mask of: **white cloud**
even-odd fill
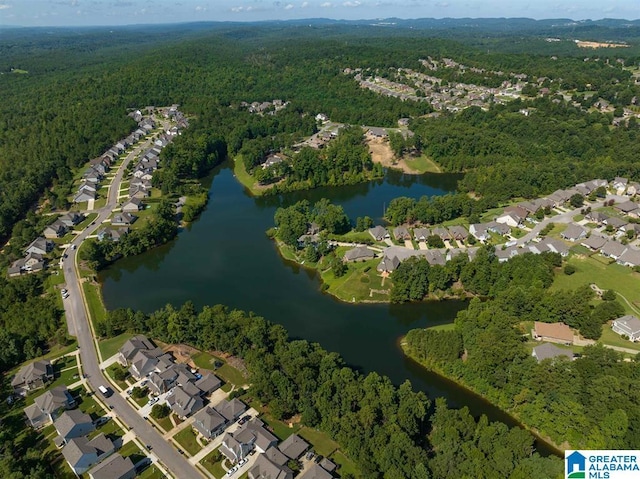
[[[354,0],[356,1],[347,1],[343,3],[343,6],[348,7],[357,7],[361,5],[361,2],[358,0]]]
[[[195,11],[199,12],[203,12],[207,11],[207,8],[205,7],[200,6],[196,6],[195,9]]]
[[[290,10],[294,8],[294,5],[292,4],[288,4],[283,8],[286,10]]]
[[[249,12],[254,10],[254,7],[250,6],[240,6],[236,7],[232,7],[231,10],[231,11],[235,13],[244,12]]]
[[[320,4],[320,7],[324,8],[328,8],[332,7],[332,4],[330,2],[327,2]]]
[[[11,8],[11,5],[7,4],[0,4],[0,10],[2,10],[6,9]]]
[[[305,8],[309,6],[309,2],[306,1],[301,4],[301,8]]]

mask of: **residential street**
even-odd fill
[[[98,217],[86,229],[76,236],[67,251],[68,257],[63,259],[63,269],[69,296],[64,302],[65,312],[70,334],[77,337],[82,361],[83,372],[96,395],[112,409],[120,420],[126,424],[144,444],[152,446],[153,453],[175,478],[199,478],[204,477],[185,458],[177,452],[147,420],[143,419],[131,405],[117,393],[108,398],[101,397],[97,387],[103,385],[108,386],[109,382],[100,369],[97,351],[83,299],[77,263],[77,249],[88,236],[94,233],[109,216],[117,204],[118,192],[126,167],[136,154],[148,147],[150,139],[128,155],[119,168],[111,184],[106,205],[98,211]]]

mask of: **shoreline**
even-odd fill
[[[409,353],[405,339],[405,335],[398,337],[396,343],[405,357],[409,359],[422,368],[452,383],[457,387],[461,388],[467,393],[475,396],[501,411],[504,414],[510,417],[518,426],[532,434],[536,440],[541,442],[555,454],[559,457],[563,457],[564,453],[564,449],[559,445],[541,435],[538,430],[527,425],[519,416],[515,415],[511,412],[500,407],[484,395],[473,389],[465,383],[458,379],[449,376],[441,369],[431,365],[427,365]]]

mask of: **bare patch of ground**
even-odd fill
[[[374,163],[378,163],[387,168],[391,168],[400,170],[408,174],[418,174],[418,172],[410,168],[403,159],[399,160],[395,160],[393,153],[387,140],[375,138],[377,139],[367,139],[367,143]]]

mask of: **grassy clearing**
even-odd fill
[[[348,458],[340,451],[336,451],[330,458],[338,466],[338,470],[339,474],[343,477],[347,474],[353,475],[356,479],[360,479],[362,476],[355,463]]]
[[[280,440],[284,440],[293,434],[299,432],[301,427],[300,424],[295,424],[292,428],[283,422],[272,417],[268,412],[259,417],[263,421],[270,427],[274,435],[278,437]]]
[[[174,427],[172,422],[171,421],[170,416],[167,416],[167,417],[159,419],[155,419],[155,420],[162,429],[166,432],[170,431]]]
[[[224,477],[226,473],[225,469],[222,466],[222,461],[214,461],[213,457],[218,449],[216,449],[202,459],[200,463],[205,469],[215,477],[219,479]]]
[[[230,383],[236,386],[241,386],[247,383],[247,380],[241,372],[241,371],[236,368],[226,363],[215,371],[215,374],[225,381],[225,382]]]
[[[603,333],[601,337],[601,341],[605,344],[630,349],[636,350],[640,352],[640,344],[625,339],[613,331],[609,325],[605,325],[603,328]]]
[[[192,456],[198,453],[202,448],[196,439],[196,436],[191,427],[187,427],[174,436],[173,435],[173,439],[181,445],[184,450]]]
[[[91,320],[100,322],[106,320],[106,311],[99,289],[99,285],[85,281],[82,284]]]
[[[433,326],[426,328],[431,330],[438,331],[450,331],[455,329],[455,324],[453,323],[448,323],[450,324],[445,324]]]
[[[384,279],[384,286],[382,283],[382,278],[377,272],[376,267],[379,261],[378,259],[368,261],[349,264],[347,273],[343,277],[336,278],[332,271],[325,271],[321,273],[322,280],[328,285],[327,292],[344,301],[350,302],[373,301],[388,301],[388,295],[376,292],[371,293],[371,290],[390,290],[391,286],[391,282],[389,278]]]
[[[551,289],[575,289],[586,284],[594,283],[602,289],[612,289],[621,294],[632,304],[640,310],[640,273],[635,273],[629,268],[615,263],[607,265],[597,259],[593,257],[583,257],[571,256],[567,262],[576,268],[576,272],[571,275],[567,275],[560,271],[556,275]],[[638,314],[620,297],[619,301],[629,314]]]
[[[255,196],[261,196],[265,190],[259,188],[256,180],[246,171],[243,160],[241,155],[239,155],[234,159],[232,160],[233,164],[233,168],[234,174],[237,180]]]
[[[303,438],[309,442],[313,447],[314,451],[318,454],[328,457],[338,449],[339,445],[334,441],[325,433],[306,427],[304,427],[297,433]]]
[[[99,342],[99,346],[103,359],[107,359],[117,353],[118,351],[127,340],[134,336],[133,334],[129,333],[124,333],[117,336]]]
[[[408,158],[403,159],[409,168],[417,173],[441,173],[442,171],[438,164],[434,162],[431,158],[424,154],[419,157],[414,159]]]
[[[336,241],[347,242],[357,242],[355,243],[369,242],[373,240],[372,236],[370,235],[368,231],[364,231],[360,232],[354,230],[347,233],[340,235],[330,235],[330,239],[335,239]],[[379,242],[380,245],[384,245],[386,248],[386,244],[382,242]]]
[[[137,476],[135,476],[139,479],[163,479],[166,477],[155,465],[151,465],[142,472]]]
[[[72,368],[61,372],[59,377],[54,380],[48,388],[52,388],[61,385],[66,385],[68,386],[79,380],[79,371],[77,366]]]
[[[209,353],[205,352],[200,352],[190,358],[198,368],[202,369],[213,370],[215,369],[214,362],[217,361],[224,362],[223,360]]]

